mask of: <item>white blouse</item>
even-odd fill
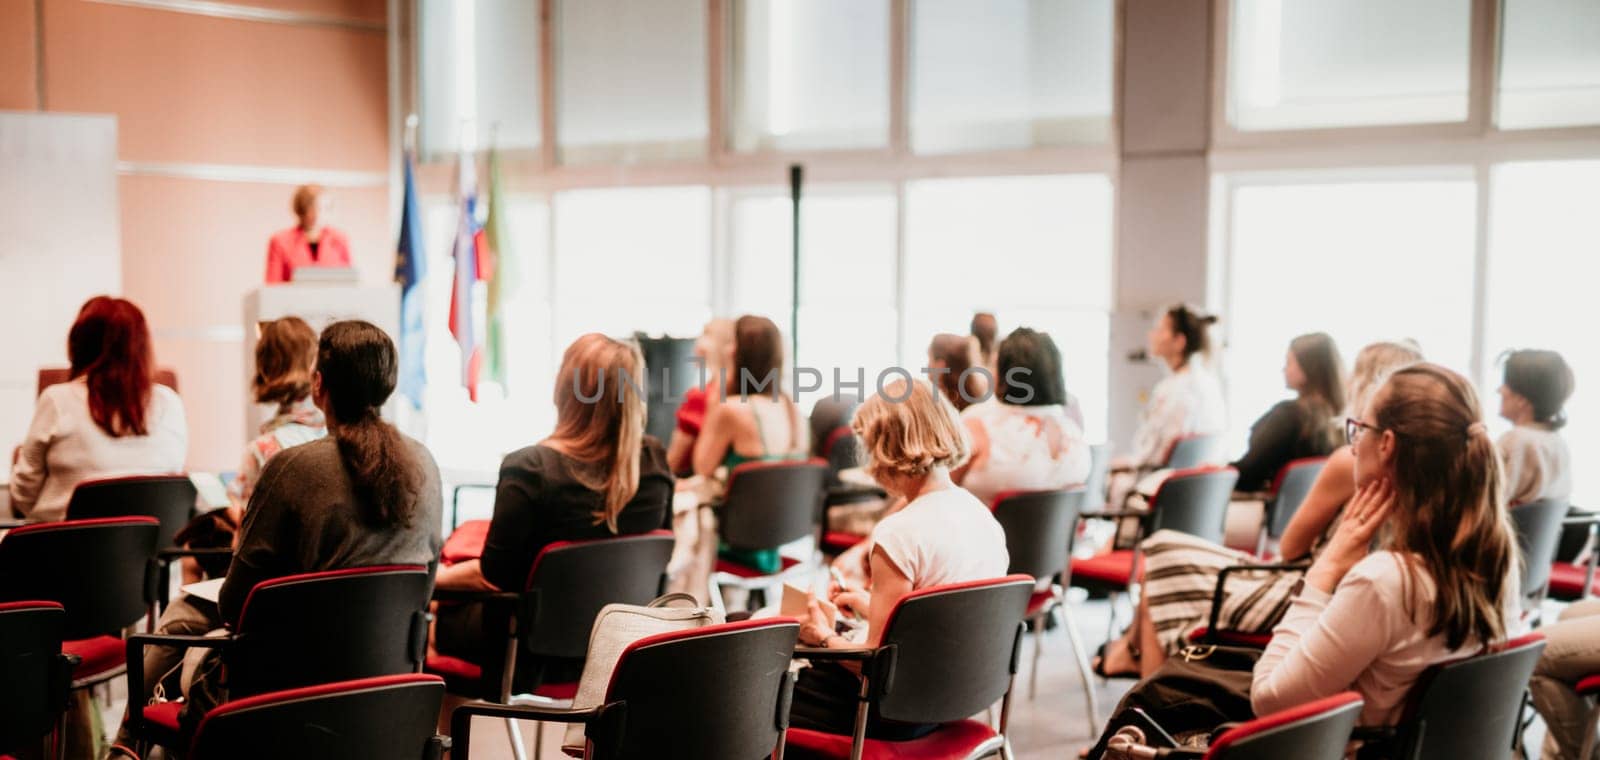
[[[910,581],[914,590],[931,586],[1003,577],[1008,570],[1009,558],[1004,532],[988,507],[963,488],[954,487],[923,494],[895,513],[885,517],[872,531],[872,541]]]
[[[1425,572],[1416,572],[1414,584],[1406,578],[1399,555],[1388,551],[1370,554],[1345,575],[1332,595],[1305,585],[1273,632],[1272,639],[1254,668],[1251,701],[1256,715],[1265,715],[1349,690],[1359,692],[1365,703],[1358,723],[1365,726],[1392,725],[1400,719],[1410,688],[1423,670],[1435,664],[1480,652],[1483,642],[1469,641],[1457,649],[1447,649],[1443,636],[1429,636],[1407,610],[1425,611],[1434,595],[1434,585]],[[1504,607],[1510,637],[1521,634],[1517,573],[1514,566],[1507,580]]]
[[[81,481],[129,475],[174,473],[184,471],[187,451],[186,417],[182,403],[175,391],[158,384],[153,387],[146,417],[148,435],[112,437],[96,424],[90,414],[87,383],[83,378],[50,386],[39,395],[33,419],[11,474],[9,489],[13,508],[30,521],[47,522],[63,520],[73,491]]]
[[[1516,426],[1501,436],[1496,444],[1503,464],[1505,491],[1508,504],[1521,504],[1544,499],[1568,500],[1572,492],[1571,457],[1567,444],[1558,431],[1530,426]]]
[[[1225,404],[1220,383],[1215,374],[1194,359],[1183,368],[1166,376],[1154,387],[1133,440],[1132,458],[1139,465],[1159,466],[1163,464],[1172,445],[1180,438],[1187,435],[1207,435],[1223,433],[1226,428]]]
[[[1091,467],[1090,447],[1080,425],[1071,419],[1062,405],[1021,406],[1002,403],[997,399],[991,398],[962,411],[963,421],[980,425],[988,441],[986,456],[973,462],[961,484],[983,502],[992,506],[996,495],[1009,490],[1053,490],[1084,483]]]

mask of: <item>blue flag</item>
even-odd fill
[[[419,286],[426,273],[426,263],[423,249],[422,226],[414,180],[412,156],[408,151],[405,156],[403,208],[397,253],[395,277],[401,288],[401,312],[399,346],[399,368],[398,389],[411,403],[415,409],[421,410],[426,382],[426,334],[423,310],[424,293]]]

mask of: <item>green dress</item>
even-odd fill
[[[764,574],[774,574],[783,568],[777,548],[749,550],[729,548],[726,544],[719,544],[719,557],[755,569]],[[806,451],[798,451],[782,454],[773,454],[767,451],[760,415],[751,409],[763,450],[759,456],[746,456],[737,454],[730,445],[724,460],[731,480],[733,470],[739,465],[749,462],[797,461],[807,459]],[[798,430],[798,418],[794,411],[793,401],[789,401],[792,429]]]

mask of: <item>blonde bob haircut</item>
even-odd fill
[[[867,474],[880,483],[897,479],[918,479],[924,477],[935,467],[958,468],[968,459],[971,444],[953,405],[924,379],[896,381],[869,398],[861,405],[853,417],[852,430],[862,439]]]

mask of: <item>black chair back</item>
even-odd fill
[[[1149,532],[1165,529],[1174,530],[1196,536],[1219,545],[1223,544],[1227,510],[1234,487],[1238,479],[1238,472],[1230,467],[1217,468],[1200,468],[1176,471],[1161,483],[1150,501]]]
[[[1268,535],[1274,538],[1279,538],[1307,496],[1326,463],[1327,457],[1297,459],[1285,465],[1277,478],[1275,494],[1269,506]]]
[[[1555,561],[1568,506],[1565,501],[1545,499],[1511,507],[1509,511],[1518,540],[1521,559],[1521,592],[1523,599],[1536,599],[1541,596],[1550,579],[1552,565]]]
[[[925,588],[904,596],[889,614],[880,644],[886,650],[873,664],[869,682],[877,714],[884,719],[909,723],[943,723],[964,719],[984,711],[1009,692],[1018,663],[1026,609],[1034,587],[1034,578],[1014,574],[1005,578]]]
[[[1204,756],[1205,760],[1279,760],[1286,757],[1301,760],[1342,760],[1363,704],[1362,698],[1354,692],[1346,692],[1244,723],[1229,730],[1215,739]]]
[[[186,474],[134,476],[83,482],[75,488],[68,505],[67,520],[136,516],[154,517],[160,522],[157,548],[172,548],[177,533],[189,522],[195,511],[197,490]]]
[[[224,651],[230,694],[234,698],[337,681],[418,672],[423,663],[427,637],[427,611],[432,583],[431,574],[422,566],[395,565],[316,572],[282,577],[258,583],[248,595],[234,629],[239,641]]]
[[[1545,645],[1542,634],[1533,633],[1513,641],[1495,651],[1431,668],[1420,681],[1420,697],[1410,715],[1402,721],[1401,751],[1393,756],[1427,760],[1453,760],[1457,758],[1512,757],[1514,739],[1522,712],[1523,697],[1530,677]]]
[[[72,669],[61,652],[66,614],[61,605],[55,602],[26,601],[0,603],[0,673],[5,674],[0,680],[0,754],[17,753],[25,747],[37,747],[40,739],[50,732],[66,704]]]
[[[800,462],[749,462],[736,466],[731,474],[719,519],[721,539],[731,548],[745,550],[773,549],[817,532],[828,468],[820,459]]]
[[[674,543],[673,535],[666,530],[649,533],[586,541],[558,542],[543,548],[530,570],[528,590],[537,594],[536,612],[522,646],[527,653],[542,657],[585,658],[595,619],[604,606],[614,603],[644,605],[660,595]]]
[[[1557,554],[1558,561],[1573,563],[1590,541],[1592,526],[1587,524],[1576,523],[1565,525],[1561,534]],[[1591,512],[1577,508],[1569,508],[1568,518],[1581,518],[1591,515]]]
[[[197,760],[276,760],[290,757],[305,760],[437,760],[442,753],[442,744],[433,736],[444,693],[443,680],[429,675],[399,675],[347,681],[275,692],[229,701],[207,713],[200,721],[189,756]]]
[[[1210,462],[1220,440],[1219,435],[1209,435],[1194,434],[1181,437],[1173,443],[1168,453],[1164,468],[1179,470],[1199,467]]]
[[[624,704],[625,713],[619,721],[602,720],[589,731],[597,756],[622,759],[642,758],[759,758],[769,756],[778,745],[787,722],[792,680],[788,669],[798,636],[798,624],[786,618],[725,624],[649,637],[631,644],[620,657],[604,702]]]
[[[1112,446],[1106,442],[1090,446],[1091,460],[1091,468],[1083,487],[1085,494],[1081,507],[1082,511],[1098,511],[1106,508],[1107,483],[1112,455]]]
[[[1037,580],[1047,580],[1064,570],[1085,490],[1079,489],[1004,493],[997,497],[993,514],[1003,528],[1010,558],[1009,573],[1030,575]]]
[[[59,602],[67,611],[63,634],[66,641],[102,636],[120,636],[123,629],[146,614],[152,594],[152,565],[157,547],[158,521],[147,516],[30,524],[11,530],[0,542],[0,601],[43,600]]]
[[[839,475],[840,471],[860,466],[863,460],[861,442],[850,426],[844,425],[834,429],[823,442],[821,455],[826,460],[828,468],[826,487],[836,487],[842,485]]]

